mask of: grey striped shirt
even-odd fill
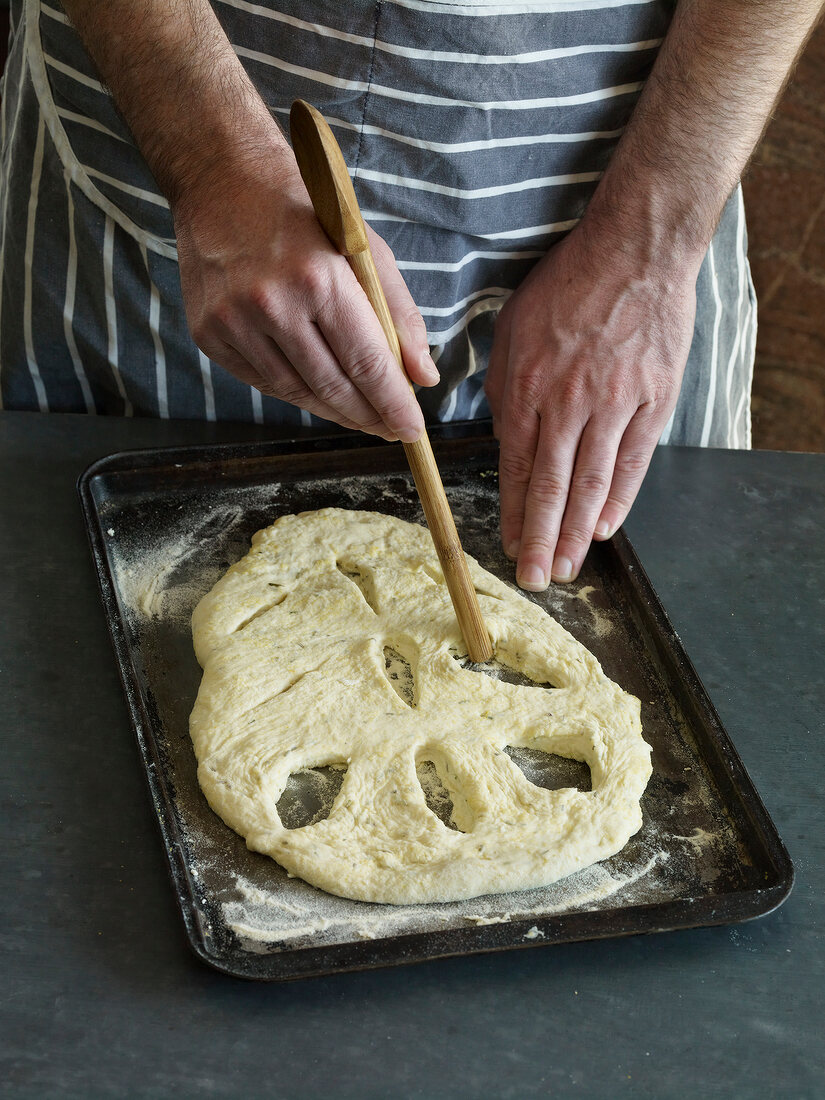
[[[366,218],[389,243],[423,317],[443,382],[420,396],[429,419],[446,420],[488,415],[482,385],[496,314],[539,257],[577,223],[622,132],[668,27],[673,5],[665,0],[563,0],[442,3],[435,0],[264,0],[216,0],[214,8],[230,40],[275,117],[285,120],[292,100],[301,96],[320,108],[338,137]],[[55,1],[12,0],[12,45],[3,88],[0,217],[0,397],[7,408],[236,420],[309,422],[310,417],[237,381],[195,348],[185,326],[170,210],[71,25]],[[755,334],[755,305],[747,262],[744,214],[739,191],[729,201],[698,280],[696,329],[680,400],[662,441],[729,446],[750,445],[749,401]]]

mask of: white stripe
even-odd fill
[[[74,112],[62,107],[56,107],[58,116],[69,121],[75,122],[102,133],[111,138],[127,145],[132,145],[127,139],[119,135],[95,119]]]
[[[6,147],[7,125],[7,112],[9,87],[8,65],[2,76],[2,82],[0,82],[0,99],[2,99],[2,103],[0,103],[0,143],[4,149]],[[18,91],[18,111],[19,109],[19,102],[22,97]]]
[[[659,439],[659,445],[668,445],[673,429],[676,412],[676,408],[675,407]]]
[[[49,55],[43,51],[43,58],[48,66],[69,77],[78,83],[104,94],[108,99],[109,94],[104,85],[99,81],[94,79]]]
[[[148,320],[154,348],[157,402],[158,402],[158,418],[165,419],[169,418],[167,377],[165,351],[160,333],[160,295],[152,278],[149,264],[148,251],[145,244],[141,242],[139,246],[145,265],[150,294],[149,316]]]
[[[80,165],[88,176],[114,187],[123,192],[169,210],[168,201],[161,195],[126,183],[86,165]]]
[[[482,384],[471,403],[468,414],[468,419],[475,419],[479,408],[485,397],[485,392]]]
[[[498,309],[503,306],[507,298],[507,295],[499,299],[485,299],[475,303],[462,318],[449,328],[438,332],[428,332],[428,342],[432,345],[445,344],[461,331],[478,315],[485,312]]]
[[[464,236],[485,240],[515,240],[565,232],[577,225],[580,219],[576,218],[564,221],[514,230],[508,230],[490,233],[472,233],[466,232]],[[414,220],[380,211],[362,210],[362,215],[366,221],[387,221],[401,223],[415,224]]]
[[[65,176],[67,199],[67,215],[69,236],[66,287],[63,310],[64,337],[82,393],[87,413],[96,414],[95,403],[76,343],[73,327],[73,322],[76,297],[76,285],[78,261],[74,220],[75,216],[74,204],[71,192],[71,181]]]
[[[42,13],[55,21],[67,26],[71,26],[70,20],[68,18],[65,14],[57,10],[42,2],[40,4],[40,9]]]
[[[472,200],[517,193],[537,188],[593,182],[601,178],[603,172],[576,173],[524,180],[514,183],[474,189],[456,188],[419,179],[359,168],[354,174],[354,178],[415,190],[419,190],[451,197]]]
[[[304,409],[300,409],[300,415],[301,425],[304,427],[312,427],[312,419],[311,415],[308,411]]]
[[[737,371],[742,340],[742,310],[744,291],[743,247],[744,243],[744,209],[740,190],[738,195],[737,208],[736,252],[737,260],[737,278],[739,286],[736,315],[736,332],[727,367],[726,392],[726,410],[728,417],[728,446],[741,447],[736,419],[732,418],[731,399],[733,379]]]
[[[456,302],[451,306],[441,307],[433,307],[419,306],[420,312],[429,316],[446,317],[452,316],[457,311],[464,308],[471,302],[485,296],[500,299],[504,298],[511,293],[508,288],[496,287],[489,287],[472,293],[460,301]]]
[[[452,420],[455,415],[457,403],[457,387],[450,392],[448,403],[443,415],[443,422],[448,422]]]
[[[485,151],[493,151],[503,148],[549,144],[571,144],[586,143],[598,140],[611,140],[621,136],[623,129],[574,133],[548,133],[500,138],[495,138],[458,142],[441,142],[408,136],[371,124],[359,125],[330,116],[324,117],[330,127],[349,130],[367,135],[381,137],[427,151],[454,153]],[[290,108],[273,108],[274,112],[288,116]]]
[[[498,110],[534,110],[596,102],[637,92],[643,87],[643,82],[635,82],[568,96],[543,97],[521,100],[485,101],[465,100],[412,92],[407,89],[390,87],[368,82],[342,79],[317,70],[291,64],[277,57],[236,45],[235,52],[239,56],[318,83],[352,92],[365,92],[382,97],[436,106],[463,107],[487,111]]]
[[[253,419],[255,423],[259,424],[263,423],[262,395],[260,391],[255,388],[250,386],[250,390],[253,415]]]
[[[438,0],[385,0],[402,9],[426,11],[431,14],[439,14],[487,17],[492,15],[547,14],[575,11],[598,10],[634,6],[645,6],[655,0],[531,0],[504,0],[498,3],[490,3],[486,0],[465,0],[461,3]]]
[[[92,182],[78,160],[57,112],[53,99],[50,78],[45,62],[40,37],[40,25],[38,19],[26,19],[25,24],[25,45],[30,77],[51,137],[65,170],[81,192],[136,240],[145,242],[148,248],[164,256],[177,260],[177,251],[174,245],[146,231],[135,223]]]
[[[466,254],[461,260],[454,262],[405,261],[396,259],[396,265],[399,270],[415,270],[457,272],[469,264],[479,259],[510,260],[524,260],[535,259],[545,255],[545,250],[499,251],[487,250],[485,251],[473,251]]]
[[[105,220],[103,260],[105,308],[107,327],[108,361],[115,379],[118,391],[124,402],[123,416],[133,416],[133,406],[126,393],[119,367],[119,355],[118,351],[116,305],[114,290],[113,267],[114,232],[114,220],[107,216]]]
[[[5,251],[9,188],[6,169],[8,165],[8,158],[2,157],[0,161],[0,196],[3,205],[2,222],[0,241],[0,315],[2,311],[3,287],[3,280],[5,276]],[[19,89],[16,96],[15,113],[11,125],[11,132],[16,133],[21,112],[23,96]],[[3,77],[2,91],[4,92],[2,106],[2,116],[5,124],[8,95],[9,68],[7,67]],[[2,386],[0,384],[0,409],[3,408]],[[3,363],[0,358],[0,378],[2,378]]]
[[[655,48],[661,44],[662,39],[616,44],[598,44],[556,48],[519,54],[494,55],[423,49],[402,46],[371,37],[352,33],[287,15],[264,6],[243,0],[219,0],[226,6],[281,23],[306,32],[397,56],[431,62],[446,62],[482,65],[513,65],[539,63],[584,54],[637,52]]]
[[[751,335],[749,355],[749,381],[745,392],[746,396],[746,446],[748,450],[752,447],[751,392],[755,359],[758,327],[758,310],[754,304],[751,308]]]
[[[203,385],[205,406],[205,416],[207,421],[215,421],[216,417],[213,382],[211,371],[211,364],[209,358],[198,348],[198,354]]]
[[[751,303],[749,294],[748,299],[748,330],[743,349],[744,364],[746,369],[744,383],[735,415],[737,423],[743,417],[745,425],[745,438],[742,446],[746,449],[750,449],[752,445],[751,400],[751,393],[753,378],[758,312],[757,308]],[[745,256],[745,273],[749,286],[751,282],[749,265]]]
[[[714,410],[717,370],[719,334],[722,312],[722,304],[719,291],[713,245],[712,240],[708,250],[709,270],[715,305],[715,315],[712,342],[710,372],[704,420],[700,441],[700,446],[707,446],[711,430]]]
[[[25,348],[28,367],[37,397],[40,412],[48,412],[49,408],[45,389],[36,359],[33,342],[32,319],[32,266],[36,217],[43,158],[45,126],[42,115],[39,116],[29,196],[26,238],[24,266],[24,315],[23,319]]]

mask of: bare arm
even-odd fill
[[[821,0],[682,0],[634,114],[580,224],[538,264],[501,312],[486,386],[501,443],[502,543],[518,562],[517,575],[524,588],[543,589],[549,581],[575,578],[592,537],[606,538],[623,522],[639,489],[657,441],[675,405],[693,332],[696,275],[725,203],[751,155],[793,63],[822,6]]]
[[[182,287],[190,329],[200,348],[246,383],[334,421],[391,438],[415,439],[424,427],[421,412],[395,362],[371,308],[344,259],[334,251],[317,222],[289,146],[235,54],[207,0],[64,0],[64,7],[96,63],[173,212],[178,243]],[[401,342],[408,373],[415,383],[437,382],[437,372],[429,357],[425,328],[385,242],[373,234],[371,241]]]

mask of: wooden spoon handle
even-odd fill
[[[478,663],[489,660],[493,653],[492,644],[481,614],[477,594],[470,578],[466,560],[440,476],[427,431],[417,440],[403,445],[428,524],[471,661]],[[369,247],[364,251],[348,256],[349,261],[377,316],[400,368],[404,370],[399,340]]]
[[[367,233],[345,162],[333,133],[318,110],[298,99],[291,108],[290,125],[294,152],[317,217],[332,243],[347,259],[375,311],[401,370],[405,374],[398,338],[368,243]],[[491,659],[493,651],[489,635],[482,618],[476,591],[471,582],[465,557],[426,431],[416,442],[403,444],[458,620],[471,660],[478,663]]]

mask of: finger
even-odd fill
[[[524,517],[517,569],[517,582],[521,587],[531,591],[543,591],[549,584],[555,548],[568,497],[579,439],[577,434],[562,434],[557,423],[546,418],[542,424],[529,484],[525,495]]]
[[[501,421],[503,397],[507,374],[507,366],[509,351],[509,325],[505,316],[500,314],[496,322],[493,342],[484,383],[484,388],[493,417],[494,423],[494,433],[498,439],[496,431],[496,423]]]
[[[405,442],[417,440],[424,431],[423,415],[407,379],[390,350],[377,318],[364,293],[353,278],[352,293],[340,293],[329,299],[318,312],[316,323],[348,383],[358,391],[388,429]],[[330,401],[330,394],[323,393],[324,400]]]
[[[393,254],[387,243],[375,233],[370,233],[370,245],[387,302],[400,343],[405,372],[413,383],[429,387],[438,383],[440,375],[430,353],[425,323],[396,264]]]
[[[609,538],[624,521],[634,501],[648,468],[659,437],[670,410],[655,410],[643,405],[629,422],[618,449],[611,485],[605,502],[594,528],[594,538],[601,540]]]
[[[345,419],[355,424],[360,430],[386,436],[387,428],[380,415],[348,377],[320,330],[314,323],[309,323],[299,329],[284,332],[277,341],[253,332],[249,337],[250,344],[256,348],[259,358],[250,357],[259,370],[265,367],[267,350],[275,352],[290,364],[292,376],[312,392],[318,402],[333,413],[332,419],[339,421]],[[283,380],[286,375],[279,360],[278,365]]]
[[[385,430],[383,424],[379,423],[375,429],[366,429],[319,400],[288,361],[276,347],[268,347],[263,355],[259,352],[254,358],[257,363],[265,356],[267,363],[267,373],[263,373],[237,348],[229,344],[223,344],[210,357],[243,382],[257,389],[266,396],[273,397],[303,409],[322,419],[327,420],[349,429],[367,431],[390,441],[396,438]]]
[[[525,406],[520,412],[512,414],[502,426],[500,439],[499,474],[501,531],[502,545],[507,556],[514,560],[518,559],[525,508],[525,499],[534,463],[540,428],[539,416],[536,411]]]
[[[618,450],[627,423],[626,419],[608,424],[593,416],[584,428],[576,455],[567,502],[554,552],[551,574],[553,581],[564,582],[573,580],[578,574],[592,539],[593,532],[610,488]]]

